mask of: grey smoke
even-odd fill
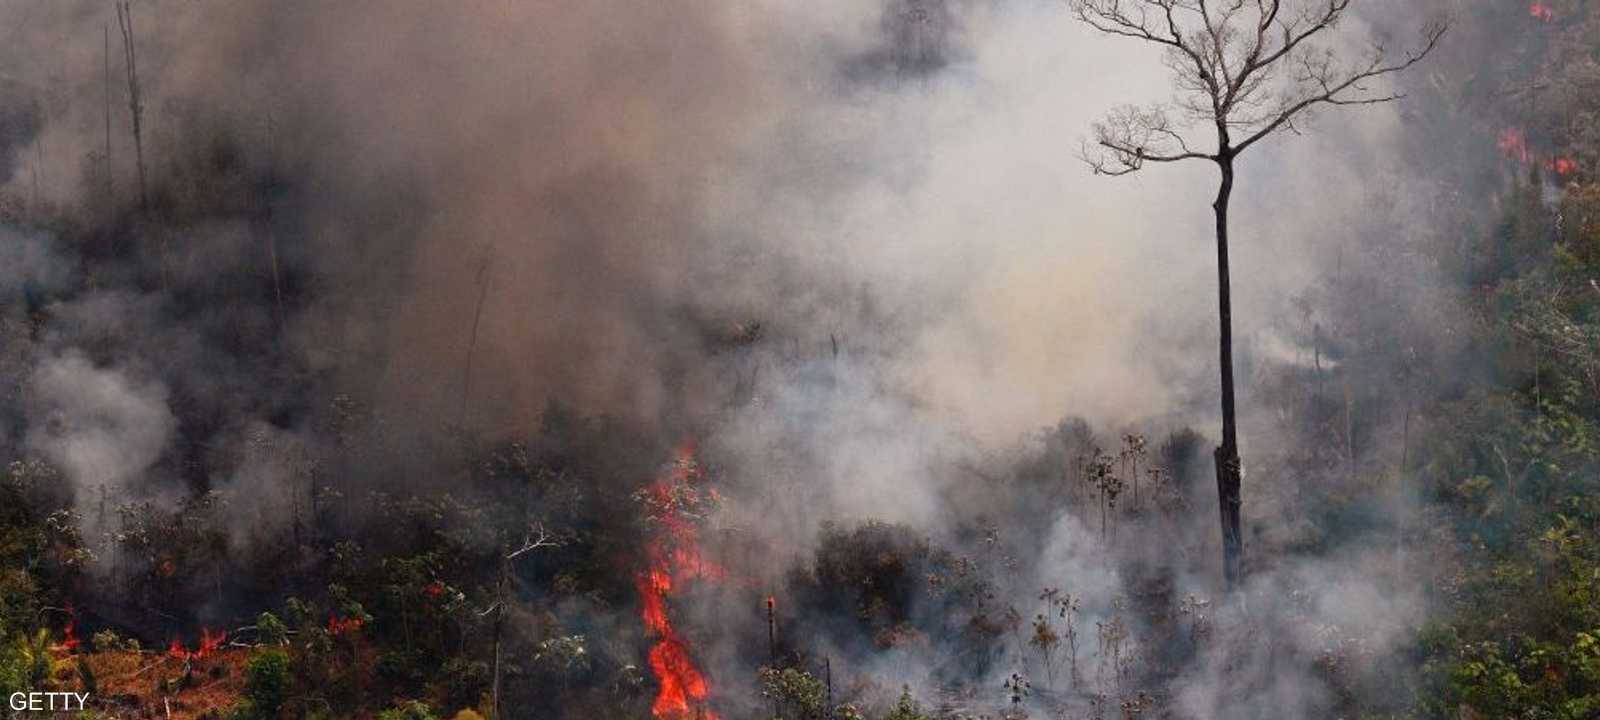
[[[91,268],[113,286],[50,303],[80,269],[64,267],[38,233],[0,248],[0,293],[36,292],[55,333],[27,344],[27,403],[8,412],[22,417],[26,446],[66,468],[83,504],[99,484],[183,487],[168,453],[208,457],[212,475],[190,484],[232,492],[238,505],[283,510],[304,470],[289,458],[314,446],[298,392],[361,397],[398,437],[428,436],[450,421],[513,438],[533,425],[551,397],[675,433],[695,428],[744,494],[718,522],[762,535],[788,561],[803,560],[823,519],[887,518],[953,543],[950,519],[972,509],[972,466],[1002,475],[1044,443],[1036,433],[1068,416],[1088,417],[1102,436],[1214,424],[1210,171],[1202,166],[1161,168],[1121,182],[1092,177],[1073,157],[1088,124],[1114,104],[1167,97],[1159,52],[1090,34],[1055,1],[756,4],[587,2],[502,4],[257,2],[213,4],[163,0],[137,4],[157,198],[180,219],[171,227],[127,233],[138,268]],[[1244,388],[1247,513],[1255,552],[1282,560],[1259,574],[1257,601],[1172,688],[1187,716],[1317,717],[1330,700],[1310,668],[1320,653],[1353,639],[1386,653],[1422,614],[1414,576],[1385,572],[1399,551],[1365,546],[1339,561],[1291,554],[1297,538],[1340,529],[1306,527],[1298,491],[1324,478],[1291,475],[1303,445],[1269,413],[1268,376],[1319,351],[1292,304],[1340,274],[1388,281],[1356,308],[1339,307],[1349,288],[1325,290],[1313,322],[1419,317],[1443,329],[1459,315],[1405,230],[1427,221],[1437,189],[1396,150],[1410,139],[1397,107],[1324,119],[1306,136],[1277,139],[1242,168],[1236,272]],[[0,10],[14,37],[0,53],[5,65],[73,96],[35,137],[47,143],[44,194],[65,206],[97,211],[106,203],[83,159],[100,149],[100,2],[16,2]],[[1007,540],[1037,556],[1007,582],[1019,607],[1056,584],[1091,598],[1083,620],[1091,628],[1134,583],[1116,563],[1161,565],[1182,594],[1216,595],[1214,507],[1202,472],[1191,517],[1154,542],[1104,555],[1096,530],[1063,511]],[[184,197],[264,169],[300,183],[219,218],[184,216]],[[267,259],[273,251],[291,288],[274,357],[220,352],[279,332]],[[133,180],[124,106],[113,86],[115,201],[128,209]],[[169,272],[189,301],[172,304],[131,278],[153,277],[159,236],[170,244]],[[863,665],[897,681],[927,683],[933,660],[900,656]],[[402,447],[379,467],[405,479],[425,474],[427,447]],[[217,442],[202,451],[175,447],[178,404]],[[1392,349],[1373,349],[1368,378],[1385,389]],[[1397,455],[1394,432],[1361,448],[1364,459]],[[1381,496],[1383,511],[1404,519],[1409,497]],[[228,138],[238,155],[215,154],[196,137]],[[29,183],[10,151],[8,193]],[[480,296],[483,317],[470,370],[465,365]],[[993,672],[1028,665],[1012,656]]]

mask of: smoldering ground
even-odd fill
[[[1215,407],[1208,169],[1173,167],[1114,182],[1092,177],[1074,157],[1084,131],[1107,107],[1170,95],[1158,52],[1092,35],[1055,2],[715,3],[189,3],[164,0],[134,4],[149,208],[142,208],[116,19],[102,2],[16,2],[4,6],[6,95],[31,111],[3,124],[12,224],[0,289],[8,294],[4,441],[58,464],[76,494],[85,533],[101,532],[93,506],[102,485],[169,504],[210,489],[239,498],[240,527],[283,522],[305,469],[266,446],[312,455],[332,444],[339,397],[372,409],[354,421],[389,438],[354,472],[376,487],[425,486],[451,458],[443,424],[510,438],[534,428],[551,400],[641,426],[663,446],[697,434],[737,492],[720,522],[774,550],[785,565],[810,563],[822,521],[887,520],[959,549],[987,522],[1011,563],[990,568],[994,607],[1032,608],[1042,587],[1067,586],[1084,598],[1088,628],[1152,582],[1161,601],[1219,595],[1204,462],[1186,477],[1187,515],[1138,520],[1115,546],[1043,488],[990,498],[972,488],[1014,477],[1058,478],[1095,444],[1046,431],[1067,416],[1088,418],[1108,451],[1122,432],[1210,428]],[[1260,567],[1247,636],[1227,634],[1207,650],[1158,644],[1169,628],[1135,627],[1149,642],[1141,673],[1181,716],[1313,716],[1330,701],[1316,659],[1351,638],[1383,654],[1421,617],[1420,585],[1393,549],[1304,509],[1305,490],[1337,472],[1305,459],[1321,441],[1283,428],[1274,412],[1301,400],[1308,358],[1325,351],[1312,327],[1364,321],[1444,328],[1456,310],[1425,261],[1408,255],[1403,229],[1429,210],[1383,199],[1432,196],[1397,107],[1319,121],[1313,133],[1269,146],[1243,168],[1237,304],[1245,390],[1248,518]],[[1020,644],[963,667],[939,644],[882,658],[838,629],[827,641],[842,670],[930,688],[958,676],[995,694],[1005,674],[1034,664]],[[1363,354],[1369,416],[1394,420],[1396,349]],[[707,651],[719,676],[746,677],[748,656],[733,641]],[[1370,512],[1402,525],[1410,500],[1401,491],[1377,497]],[[1395,453],[1392,433],[1374,432],[1359,458]],[[1442,358],[1450,341],[1427,335],[1413,345]],[[246,549],[261,532],[239,531],[228,543]],[[812,623],[848,628],[820,610]]]

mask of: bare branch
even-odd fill
[[[1424,41],[1420,49],[1407,53],[1400,61],[1384,64],[1382,48],[1377,49],[1371,62],[1362,69],[1349,72],[1341,76],[1335,75],[1330,64],[1308,67],[1311,71],[1310,80],[1315,83],[1315,89],[1308,94],[1285,102],[1276,116],[1265,125],[1234,146],[1233,152],[1237,154],[1273,132],[1289,124],[1296,115],[1318,104],[1341,105],[1362,105],[1388,102],[1404,97],[1397,93],[1378,96],[1353,96],[1345,94],[1367,92],[1364,82],[1406,70],[1422,60],[1436,48],[1448,29],[1447,25],[1440,23],[1424,30]]]
[[[1106,119],[1094,126],[1095,138],[1094,143],[1083,148],[1080,155],[1096,174],[1117,176],[1137,171],[1147,162],[1173,162],[1190,159],[1215,159],[1212,155],[1194,150],[1170,120],[1164,109],[1158,106],[1146,109],[1122,105],[1109,113]]]
[[[1197,76],[1204,80],[1212,94],[1216,94],[1220,87],[1201,54],[1183,34],[1180,13],[1184,11],[1194,14],[1200,12],[1191,0],[1068,0],[1070,8],[1079,20],[1103,33],[1137,39],[1164,46],[1191,63]],[[1157,10],[1160,16],[1156,21],[1150,18],[1150,10]]]
[[[543,524],[540,523],[530,529],[524,540],[522,547],[505,555],[505,560],[511,560],[530,551],[542,548],[558,547],[563,544],[562,540],[548,532]]]

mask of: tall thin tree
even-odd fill
[[[474,360],[483,310],[489,288],[489,272],[494,256],[494,250],[492,246],[482,260],[476,275],[476,282],[479,292],[475,307],[467,351],[463,371],[463,384],[459,420],[464,428],[470,408],[472,373]]]
[[[148,210],[148,198],[145,166],[142,151],[142,116],[143,108],[141,88],[138,77],[134,28],[129,0],[123,0],[116,4],[119,26],[124,44],[124,58],[129,90],[129,105],[131,117],[132,134],[135,142],[136,160],[139,184],[141,209]]]
[[[138,76],[134,25],[129,0],[120,0],[116,5],[119,27],[124,43],[124,58],[128,84],[132,134],[134,140],[141,215],[148,215],[149,205],[146,168],[142,150],[143,112],[144,107],[142,89]],[[158,239],[161,286],[165,290],[171,287],[167,233],[161,232]]]
[[[109,25],[103,25],[103,30],[104,112],[104,161],[107,220],[115,214],[114,188],[113,181],[114,166],[112,158],[111,131],[111,74],[109,56]]]
[[[275,301],[275,321],[281,338],[284,324],[284,316],[283,293],[276,241],[274,207],[275,198],[270,196],[266,200],[266,235],[270,269],[272,277]],[[265,114],[269,170],[275,174],[277,170],[277,159],[275,151],[275,134],[272,114],[270,110]]]
[[[1177,92],[1173,102],[1142,107],[1121,105],[1093,126],[1093,141],[1086,142],[1081,156],[1096,174],[1123,175],[1142,169],[1146,164],[1201,160],[1216,164],[1221,179],[1213,205],[1217,254],[1222,439],[1215,456],[1223,542],[1225,580],[1231,589],[1240,581],[1243,548],[1240,521],[1242,467],[1238,447],[1231,333],[1232,321],[1227,214],[1235,180],[1235,162],[1240,154],[1271,134],[1296,130],[1296,124],[1320,107],[1366,105],[1390,102],[1402,97],[1383,81],[1417,63],[1439,45],[1448,25],[1442,21],[1425,26],[1417,46],[1396,55],[1379,42],[1354,57],[1344,58],[1326,45],[1354,0],[1067,0],[1075,17],[1100,33],[1143,41],[1162,49]],[[1200,145],[1193,133],[1215,133],[1215,146]]]

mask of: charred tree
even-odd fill
[[[130,1],[123,0],[116,5],[119,27],[124,42],[124,61],[129,91],[129,104],[132,133],[135,144],[136,163],[138,175],[141,209],[147,211],[149,203],[146,182],[146,173],[142,149],[142,115],[143,107],[141,87],[138,78],[135,38]]]
[[[509,602],[508,591],[511,579],[512,562],[520,556],[534,550],[557,547],[562,543],[544,528],[543,524],[531,527],[520,548],[513,550],[504,547],[499,558],[499,569],[495,593],[495,602],[485,613],[493,611],[495,615],[492,632],[491,709],[492,719],[497,720],[502,717],[500,704],[502,683],[503,636],[506,609]]]
[[[109,25],[103,25],[103,35],[104,145],[105,199],[107,221],[115,215],[114,184],[114,169],[111,140],[112,127],[111,116],[111,74],[109,56]]]
[[[467,421],[467,415],[470,409],[470,402],[472,387],[472,373],[482,315],[489,288],[488,275],[493,256],[492,250],[482,259],[476,275],[476,283],[478,290],[463,371],[462,395],[459,413],[459,421],[464,428]]]
[[[1228,211],[1235,181],[1235,163],[1240,154],[1271,134],[1296,128],[1295,123],[1317,107],[1379,104],[1398,100],[1401,94],[1371,86],[1414,65],[1436,48],[1448,26],[1441,22],[1423,28],[1418,46],[1396,56],[1380,43],[1359,57],[1344,59],[1319,43],[1337,27],[1354,0],[1068,0],[1075,17],[1100,33],[1143,41],[1164,50],[1178,96],[1172,105],[1120,106],[1093,127],[1094,141],[1086,143],[1081,156],[1096,174],[1119,176],[1139,171],[1145,164],[1198,160],[1215,163],[1220,175],[1213,207],[1217,250],[1221,443],[1214,451],[1222,531],[1225,581],[1230,589],[1239,584],[1243,550],[1240,518],[1242,466],[1238,448],[1233,363]],[[1215,145],[1207,150],[1193,136],[1196,131],[1215,134]]]
[[[142,120],[144,106],[141,86],[139,80],[136,54],[135,33],[129,0],[122,0],[116,4],[119,29],[124,43],[124,61],[129,91],[129,106],[131,118],[131,126],[134,142],[141,216],[149,214],[149,198],[147,186],[147,176],[142,146],[143,125]],[[163,290],[170,289],[167,233],[161,232],[159,242],[159,255],[161,286]]]

